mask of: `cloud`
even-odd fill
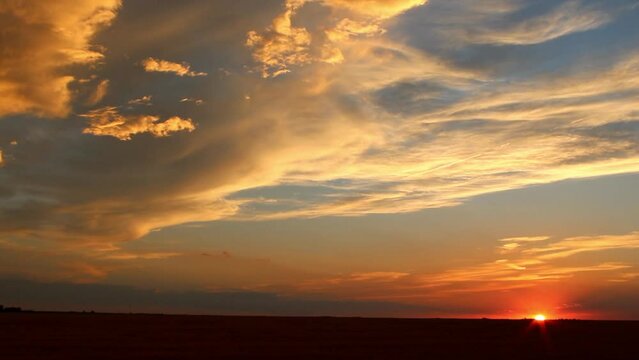
[[[419,28],[419,36],[414,36],[416,41],[422,43],[434,41],[431,45],[435,45],[439,51],[446,51],[452,48],[461,48],[469,46],[485,45],[502,47],[507,49],[492,49],[492,51],[506,53],[513,47],[525,48],[531,45],[539,45],[575,34],[598,30],[615,22],[621,14],[632,10],[633,2],[623,0],[604,3],[589,0],[545,1],[534,2],[517,0],[488,0],[480,2],[467,0],[457,0],[441,1],[432,1],[428,12],[419,13],[411,22],[412,28]],[[445,42],[449,46],[442,46]]]
[[[611,272],[610,278],[615,279],[617,274],[621,271],[633,268],[638,264],[619,262],[605,262],[581,261],[579,266],[561,264],[570,258],[588,252],[603,252],[611,250],[628,249],[639,249],[639,233],[633,232],[628,234],[618,235],[584,236],[553,240],[548,237],[524,237],[504,239],[499,241],[511,245],[506,253],[509,259],[500,259],[477,266],[447,271],[442,274],[430,277],[426,275],[423,279],[428,286],[458,283],[477,284],[468,288],[469,291],[482,291],[481,284],[485,282],[512,282],[515,286],[519,286],[518,282],[522,282],[526,286],[535,286],[537,281],[556,280],[572,277],[579,273],[592,272]],[[499,245],[496,250],[503,255],[504,245]],[[600,254],[599,259],[605,257]]]
[[[379,316],[395,317],[408,316],[435,310],[424,306],[377,301],[357,301],[285,296],[276,293],[226,290],[214,292],[208,291],[171,291],[159,292],[151,289],[103,284],[83,284],[63,282],[48,283],[22,279],[5,279],[0,279],[0,291],[8,296],[3,301],[29,309],[44,311],[67,311],[92,310],[102,312],[131,312],[176,314],[251,315],[306,316]]]
[[[610,22],[613,18],[609,13],[590,7],[584,6],[581,1],[564,1],[547,13],[531,18],[507,23],[490,28],[481,28],[466,32],[462,36],[469,42],[482,44],[516,45],[528,45],[542,43],[568,35],[598,28]]]
[[[102,101],[102,100],[107,94],[109,86],[109,80],[105,79],[100,81],[93,92],[89,97],[87,100],[87,104],[92,106],[97,104]]]
[[[510,82],[462,70],[399,46],[384,46],[382,42],[367,40],[349,50],[349,60],[333,71],[322,73],[330,84],[325,91],[342,91],[364,97],[386,110],[387,114],[377,111],[370,119],[385,118],[391,126],[378,128],[379,137],[372,141],[367,152],[352,156],[353,162],[315,167],[329,170],[288,177],[285,185],[302,184],[325,187],[335,190],[310,204],[279,212],[247,213],[247,217],[283,218],[301,216],[348,215],[414,211],[428,207],[453,206],[471,197],[486,193],[563,180],[639,171],[637,129],[632,125],[637,114],[632,98],[639,92],[637,57],[633,52],[608,67],[550,77],[543,75],[516,82]],[[337,179],[349,179],[338,186],[331,183]],[[261,199],[251,199],[254,204],[259,204]]]
[[[0,132],[20,141],[20,151],[4,148],[3,186],[13,194],[0,204],[2,234],[27,237],[37,236],[69,241],[121,242],[143,236],[151,230],[187,222],[223,219],[259,219],[399,213],[459,204],[475,196],[568,179],[639,171],[635,99],[639,89],[638,56],[628,50],[595,66],[576,62],[572,70],[548,74],[544,65],[519,75],[464,66],[441,53],[433,53],[402,42],[387,18],[360,13],[341,3],[317,2],[302,9],[303,2],[289,2],[289,8],[247,13],[244,5],[230,2],[193,2],[182,6],[167,2],[142,23],[136,23],[149,9],[133,2],[123,5],[121,17],[101,39],[111,50],[104,72],[94,79],[109,79],[109,101],[120,101],[120,106],[78,111],[83,117],[47,124],[31,118],[2,118]],[[308,52],[314,60],[276,81],[262,79],[249,72],[253,56],[279,35],[295,35],[294,28],[304,28],[312,37]],[[160,53],[175,60],[189,56],[210,60],[211,68],[229,69],[228,75],[206,77],[196,82],[176,82],[161,76],[146,76],[128,60]],[[271,30],[255,32],[265,41],[246,51],[246,30],[265,26]],[[276,55],[266,74],[292,70],[286,55]],[[343,59],[329,65],[322,61],[324,45],[338,49]],[[273,197],[267,190],[295,186],[300,192]],[[127,107],[127,101],[143,103],[142,93],[153,97],[153,107]],[[183,106],[178,99],[203,99],[203,106]],[[103,141],[81,134],[85,133],[135,141]],[[165,141],[153,141],[152,136],[167,136],[190,131],[189,136],[175,136]],[[215,17],[224,8],[237,22]],[[396,2],[389,2],[389,9],[410,9]],[[433,6],[418,10],[428,13],[440,3],[430,1]],[[148,28],[161,29],[149,40]],[[194,71],[179,63],[184,75]],[[489,53],[491,59],[501,59],[500,54]],[[273,50],[282,42],[273,40]]]
[[[205,101],[201,99],[189,98],[183,98],[179,100],[181,101],[179,102],[184,103],[193,103],[198,106],[203,104],[204,102]]]
[[[102,49],[91,45],[92,38],[99,29],[109,25],[113,19],[120,4],[120,0],[95,0],[42,2],[30,0],[26,1],[3,1],[0,5],[0,50],[2,54],[0,60],[0,116],[23,113],[31,113],[47,117],[65,117],[69,112],[72,99],[74,95],[69,89],[69,85],[78,79],[67,69],[74,65],[89,65],[94,64],[103,58]]]
[[[107,107],[94,110],[81,116],[89,119],[89,126],[83,132],[86,134],[90,134],[98,136],[111,136],[123,141],[130,140],[134,134],[149,133],[156,137],[166,137],[176,132],[186,131],[189,132],[195,130],[195,126],[191,119],[184,119],[177,116],[171,117],[160,122],[159,116],[145,115],[123,115],[118,112],[117,108],[113,107]]]
[[[150,57],[142,60],[142,65],[146,72],[164,72],[173,73],[179,76],[186,76],[190,77],[207,76],[208,74],[204,72],[198,72],[191,70],[190,65],[184,62],[182,63],[177,63],[165,60]]]
[[[500,239],[499,241],[502,242],[513,243],[532,242],[545,241],[549,239],[551,237],[547,236],[525,236],[523,237],[516,237]]]
[[[133,99],[128,101],[127,104],[132,105],[146,105],[148,106],[152,104],[152,95],[146,95],[141,97]]]
[[[515,250],[522,246],[522,243],[545,241],[551,237],[545,236],[537,236],[535,237],[520,237],[508,238],[500,239],[499,241],[505,244],[500,245],[501,253],[506,254]]]
[[[508,301],[509,293],[517,300],[526,289],[546,289],[556,285],[560,288],[567,278],[573,283],[591,287],[605,286],[611,282],[627,282],[636,279],[636,268],[639,264],[634,261],[627,261],[629,256],[608,252],[612,250],[635,249],[639,248],[639,233],[634,232],[629,234],[615,235],[585,236],[561,239],[554,239],[547,237],[528,237],[512,238],[507,244],[519,241],[504,257],[502,241],[498,241],[494,260],[456,268],[445,268],[441,270],[426,273],[414,272],[383,272],[357,273],[311,279],[291,286],[293,292],[329,294],[354,299],[372,299],[388,301],[403,301],[416,304],[467,303],[463,301],[458,301],[460,294],[473,294],[473,299],[481,299],[482,294],[489,295],[488,299],[495,299],[495,292],[499,291],[503,301]],[[589,252],[599,252],[596,257],[584,257],[576,259],[579,255]],[[573,290],[569,296],[579,297],[578,292]],[[619,261],[620,257],[625,257],[626,261]],[[491,304],[484,304],[489,308]]]
[[[424,5],[429,0],[324,0],[324,3],[330,6],[340,8],[344,8],[357,13],[379,19],[384,19],[396,16],[412,8]]]
[[[383,34],[384,30],[380,25],[382,21],[395,16],[411,8],[425,4],[427,0],[362,0],[352,1],[330,0],[321,1],[305,0],[288,0],[285,4],[285,11],[276,17],[268,28],[261,32],[250,30],[247,35],[246,45],[253,50],[253,59],[260,64],[261,73],[263,78],[274,77],[290,72],[291,66],[299,66],[317,62],[332,64],[338,64],[344,61],[344,56],[340,48],[340,44],[355,36],[371,36]],[[305,27],[292,25],[293,18],[305,4],[317,2],[327,7],[335,9],[346,9],[350,11],[349,15],[344,14],[328,21],[337,23],[332,28],[313,34]],[[354,15],[358,19],[350,19],[350,15]]]
[[[353,36],[364,35],[381,35],[386,31],[375,23],[358,22],[347,18],[340,21],[335,27],[326,31],[326,34],[329,40],[335,43],[347,40]]]
[[[247,35],[246,45],[251,48],[254,48],[253,57],[256,61],[262,64],[262,77],[276,77],[289,71],[288,67],[291,65],[298,65],[309,63],[312,58],[309,52],[309,48],[311,41],[310,33],[304,28],[294,27],[292,24],[292,17],[295,13],[304,3],[303,1],[288,1],[284,12],[274,19],[271,25],[261,34],[256,31],[249,31]]]
[[[344,286],[357,286],[357,283],[375,283],[379,285],[383,283],[394,282],[411,275],[410,273],[400,272],[376,272],[354,273],[333,278],[309,280],[305,281],[298,286],[305,291],[321,290],[325,290],[328,288],[336,288]]]
[[[589,236],[568,238],[544,247],[531,247],[523,250],[523,254],[528,254],[536,257],[542,260],[559,259],[576,255],[588,252],[597,252],[618,249],[635,249],[639,248],[639,232],[634,232],[629,234],[613,236],[609,235],[605,236]]]

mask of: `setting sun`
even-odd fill
[[[534,316],[534,319],[537,321],[545,321],[546,319],[545,315],[541,314],[538,314]]]

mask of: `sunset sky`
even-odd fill
[[[547,317],[639,319],[639,0],[59,0],[0,0],[0,304],[39,309],[221,314],[490,317],[520,318],[543,312]]]

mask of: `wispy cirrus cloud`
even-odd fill
[[[373,120],[380,135],[365,153],[353,154],[351,163],[342,162],[313,168],[331,170],[289,175],[282,180],[286,184],[305,184],[311,193],[315,185],[334,190],[319,197],[314,203],[288,206],[285,199],[278,199],[283,207],[267,207],[268,212],[242,214],[250,217],[281,218],[298,216],[351,215],[373,213],[413,211],[428,207],[450,206],[480,194],[563,180],[639,171],[637,159],[636,113],[632,99],[639,91],[637,54],[630,54],[608,68],[579,72],[551,78],[542,76],[519,83],[505,82],[436,62],[399,47],[385,47],[378,42],[367,47],[360,43],[353,50],[353,56],[338,69],[340,76],[329,71],[332,89],[348,90],[365,98],[388,112],[386,119],[401,117],[388,128]],[[359,62],[357,52],[365,59],[372,53],[377,54],[376,61]],[[259,205],[260,199],[243,198]]]
[[[611,272],[610,279],[623,278],[628,271],[636,267],[636,263],[630,262],[616,261],[581,263],[577,266],[573,265],[566,265],[565,261],[572,257],[589,252],[604,252],[612,250],[626,250],[639,248],[639,232],[633,232],[628,234],[618,235],[584,236],[561,239],[556,240],[549,237],[531,237],[503,239],[499,241],[519,245],[508,250],[506,259],[500,259],[474,267],[452,270],[433,277],[423,277],[430,286],[441,284],[464,283],[468,285],[474,282],[480,285],[484,282],[528,282],[528,286],[534,286],[536,281],[557,280],[573,277],[578,273],[591,272]],[[481,286],[467,288],[468,291],[483,291]],[[499,245],[497,251],[503,255],[502,249],[504,245]]]
[[[618,249],[635,249],[639,248],[639,232],[632,232],[634,233],[612,236],[593,236],[571,237],[551,244],[547,246],[537,247],[528,247],[522,250],[523,254],[533,256],[541,260],[548,260],[565,258],[583,253],[604,251]]]
[[[559,38],[567,35],[591,30],[603,26],[612,20],[612,15],[599,9],[587,6],[580,1],[566,1],[560,3],[554,8],[543,14],[527,19],[497,24],[492,27],[485,27],[459,34],[465,40],[473,43],[507,45],[525,45],[538,44]]]
[[[459,46],[493,46],[504,47],[513,46],[517,47],[539,45],[566,37],[600,29],[610,24],[624,12],[631,10],[633,5],[631,1],[620,0],[604,4],[599,2],[587,0],[551,1],[544,0],[535,2],[516,0],[493,0],[480,2],[465,0],[453,0],[447,1],[433,0],[431,5],[445,16],[427,17],[431,34],[422,35],[426,39],[433,35],[439,38],[439,42],[446,40]]]
[[[525,237],[502,239],[497,243],[517,243],[519,247],[511,249],[505,257],[500,244],[496,248],[496,259],[488,262],[430,273],[406,272],[379,272],[346,274],[341,276],[320,278],[305,281],[299,284],[296,291],[332,294],[351,298],[402,301],[417,303],[440,302],[450,300],[462,293],[469,294],[491,293],[495,291],[511,291],[538,287],[555,283],[562,280],[578,278],[596,278],[600,286],[610,282],[627,282],[636,278],[636,268],[639,264],[621,260],[613,254],[605,255],[605,251],[639,249],[639,233],[634,232],[629,234],[614,235],[587,236],[559,239],[548,237]],[[590,252],[601,252],[597,258],[575,260],[574,257]]]
[[[87,104],[92,106],[96,105],[101,102],[104,97],[106,96],[109,88],[109,81],[108,79],[104,79],[100,81],[99,81],[96,87],[94,92],[90,94],[89,98],[87,100]]]

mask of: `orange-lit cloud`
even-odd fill
[[[526,237],[502,239],[507,244],[517,244],[517,246],[512,246],[506,254],[503,253],[503,245],[498,246],[498,252],[507,257],[473,267],[450,270],[438,275],[421,277],[426,287],[440,286],[457,284],[466,291],[473,291],[480,292],[485,291],[484,284],[490,282],[508,283],[516,287],[525,286],[536,286],[538,281],[551,281],[574,277],[577,273],[596,272],[610,272],[609,279],[614,279],[628,277],[627,272],[621,272],[632,268],[638,264],[617,261],[597,262],[581,260],[578,266],[565,264],[566,259],[586,252],[602,252],[611,250],[634,249],[639,248],[639,232],[621,235],[585,236],[554,240],[548,237]]]
[[[636,66],[636,55],[631,54],[609,68],[548,79],[542,77],[525,84],[510,84],[481,78],[486,74],[475,74],[442,64],[398,46],[387,46],[382,42],[363,41],[349,50],[349,60],[325,75],[329,84],[323,91],[343,91],[354,94],[382,93],[382,106],[391,112],[386,119],[403,118],[388,128],[371,120],[376,127],[378,137],[371,139],[370,148],[378,150],[362,156],[352,152],[351,162],[323,160],[325,165],[307,162],[310,171],[285,177],[287,183],[310,184],[337,179],[349,179],[351,183],[335,187],[336,194],[310,206],[282,212],[259,214],[258,217],[277,218],[304,216],[340,215],[413,211],[430,207],[451,206],[476,195],[573,178],[581,178],[639,171],[636,137],[619,135],[608,124],[632,117],[635,112],[631,95],[639,90],[639,72]],[[469,97],[459,95],[459,100],[426,106],[434,96],[467,93]],[[464,127],[474,123],[479,126],[468,132]],[[402,86],[412,90],[408,95],[401,92]],[[369,117],[373,119],[384,115],[377,113]],[[414,114],[409,109],[419,105]],[[438,89],[433,95],[430,88]],[[419,80],[403,80],[412,77]],[[400,111],[393,106],[402,106]]]
[[[308,64],[314,62],[322,62],[330,64],[338,64],[344,61],[344,56],[339,44],[355,36],[369,36],[382,34],[384,30],[380,25],[383,20],[396,16],[409,9],[425,4],[427,0],[361,0],[353,1],[331,0],[320,1],[308,0],[288,0],[285,4],[285,11],[274,19],[271,25],[264,31],[260,32],[253,30],[248,32],[246,45],[253,50],[253,57],[255,61],[261,64],[261,71],[263,78],[274,77],[290,72],[290,67]],[[335,19],[330,19],[338,23],[332,28],[326,29],[324,33],[312,34],[304,26],[292,26],[293,17],[304,5],[313,2],[318,2],[330,8],[341,10],[346,9],[351,13],[340,15]],[[352,19],[346,16],[353,16],[357,19]]]
[[[311,37],[308,31],[304,28],[294,27],[292,24],[292,17],[299,8],[303,5],[304,1],[288,1],[284,12],[273,20],[272,24],[265,32],[261,34],[256,31],[250,31],[247,35],[246,45],[251,48],[254,48],[253,56],[256,61],[262,64],[262,77],[275,77],[289,71],[288,67],[291,65],[297,65],[309,63],[312,58],[309,52],[309,48],[311,41]]]
[[[572,256],[583,253],[619,249],[634,249],[639,248],[639,231],[624,235],[609,236],[591,236],[575,237],[564,239],[558,242],[555,242],[548,246],[538,247],[529,247],[522,252],[531,255],[541,260],[546,260],[559,259]]]
[[[637,263],[615,260],[615,256],[598,256],[602,260],[594,259],[579,259],[576,264],[574,259],[567,259],[585,252],[603,252],[613,249],[620,250],[635,249],[639,246],[637,232],[624,235],[582,237],[554,240],[547,237],[533,237],[521,238],[522,249],[515,250],[505,258],[466,267],[451,268],[435,273],[380,272],[347,274],[339,276],[311,279],[291,287],[293,291],[329,294],[350,298],[395,301],[407,301],[411,303],[420,303],[456,301],[459,294],[466,294],[477,297],[481,294],[491,294],[494,300],[496,291],[506,298],[513,291],[552,286],[559,281],[570,279],[585,279],[589,286],[605,286],[606,282],[620,283],[635,280]],[[554,253],[558,256],[543,256],[548,253]],[[579,242],[586,244],[582,249],[578,244]],[[566,248],[571,248],[576,251],[566,252]],[[542,241],[545,245],[533,245]],[[531,253],[530,249],[538,250]]]
[[[106,79],[99,82],[94,91],[91,95],[87,101],[88,104],[93,106],[94,105],[98,104],[106,95],[108,91],[109,85],[109,80]]]
[[[426,4],[428,0],[324,0],[323,2],[330,6],[340,8],[344,8],[357,13],[371,17],[383,19],[393,17],[412,8]]]
[[[41,1],[26,0],[28,1],[4,1],[0,3],[0,13],[3,19],[2,24],[0,69],[0,116],[28,112],[49,117],[65,117],[69,112],[69,104],[73,97],[68,85],[77,79],[67,71],[67,67],[78,64],[89,65],[100,61],[103,56],[101,48],[92,46],[91,40],[98,30],[110,24],[116,15],[121,0]]]
[[[163,137],[170,136],[172,133],[184,131],[190,132],[195,130],[195,126],[191,119],[185,119],[175,116],[169,118],[161,121],[158,116],[146,115],[121,115],[116,107],[107,107],[95,110],[81,116],[90,119],[89,126],[82,132],[89,134],[100,136],[111,136],[123,141],[131,139],[133,135],[143,133],[149,133],[156,137]]]
[[[191,70],[190,65],[186,63],[177,63],[165,60],[150,57],[142,60],[142,65],[146,72],[160,72],[173,73],[179,76],[197,77],[198,76],[207,76],[208,74],[204,72],[198,72]]]
[[[326,31],[326,34],[329,40],[335,43],[347,40],[353,36],[364,35],[380,35],[384,33],[384,29],[379,26],[379,24],[373,23],[360,22],[345,18],[340,21],[335,27]]]

